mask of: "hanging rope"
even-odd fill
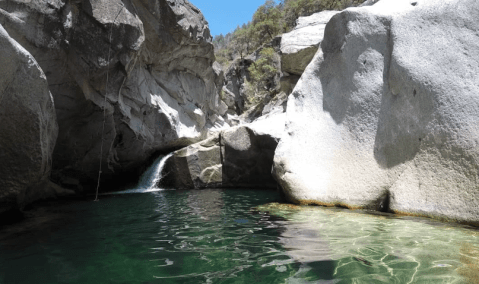
[[[103,110],[103,116],[102,133],[101,137],[100,158],[99,171],[98,176],[96,192],[95,199],[94,201],[99,201],[98,197],[101,178],[102,171],[103,149],[104,135],[105,129],[107,102],[108,87],[109,77],[109,68],[107,68],[106,84],[105,89],[105,94]],[[116,20],[120,14],[124,7],[122,4],[121,8],[118,13],[110,27],[109,39],[108,58],[107,63],[109,66],[111,57],[112,33],[112,29],[114,25]]]

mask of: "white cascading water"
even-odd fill
[[[163,189],[157,187],[158,182],[162,179],[161,173],[168,158],[172,156],[173,152],[165,156],[157,158],[154,162],[141,176],[137,187],[133,189],[116,192],[108,193],[111,194],[116,194],[137,193],[142,193],[159,191]]]
[[[158,183],[161,179],[162,178],[161,173],[163,169],[167,159],[172,156],[173,153],[171,153],[167,155],[166,156],[157,158],[153,164],[144,172],[140,178],[137,188],[140,189],[157,189],[157,185]]]

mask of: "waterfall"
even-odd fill
[[[140,178],[137,188],[140,189],[158,189],[157,186],[158,182],[162,179],[161,173],[163,169],[167,159],[172,156],[173,153],[171,153],[167,155],[162,157],[157,158],[153,164],[144,172]]]
[[[155,160],[151,166],[141,175],[139,182],[136,188],[117,192],[107,193],[110,194],[116,194],[137,193],[142,193],[159,191],[164,190],[157,187],[158,182],[162,179],[161,173],[168,158],[172,156],[173,152],[165,156],[161,156]]]

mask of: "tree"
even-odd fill
[[[281,23],[282,15],[282,11],[279,6],[277,6],[273,0],[267,0],[263,5],[259,7],[253,16],[252,26],[252,34],[258,44],[256,45],[258,46],[265,42],[272,39],[282,31]]]
[[[250,73],[251,82],[255,85],[257,90],[268,86],[268,82],[275,76],[278,71],[274,63],[274,57],[276,53],[273,48],[265,48],[260,51],[260,58],[249,67],[248,70]]]
[[[319,12],[326,10],[342,10],[351,6],[355,6],[363,2],[365,0],[282,0],[281,4],[283,8],[283,18],[286,27],[285,32],[293,28],[294,28],[297,19],[302,16],[308,16],[313,14]]]
[[[214,37],[212,42],[216,50],[218,50],[224,47],[225,39],[223,35],[224,34],[221,34]]]
[[[264,44],[271,41],[276,35],[289,31],[295,27],[297,19],[301,16],[308,16],[314,13],[326,10],[340,10],[358,4],[365,0],[281,0],[278,4],[273,0],[267,0],[264,4],[260,6],[254,14],[251,22],[238,26],[234,32],[223,35],[218,35],[212,40],[215,47],[215,53],[217,60],[227,67],[232,60],[239,56],[243,59],[245,56]]]
[[[237,28],[234,33],[233,44],[235,51],[240,54],[241,60],[246,55],[250,53],[251,49],[252,41],[252,30],[251,25],[243,25],[243,27],[241,28]]]

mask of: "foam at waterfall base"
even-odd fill
[[[163,156],[158,157],[148,169],[141,176],[137,186],[135,188],[121,191],[105,193],[101,195],[124,194],[141,193],[156,192],[166,190],[156,186],[162,178],[161,173],[165,165],[166,161],[172,154],[171,152],[170,154]]]

